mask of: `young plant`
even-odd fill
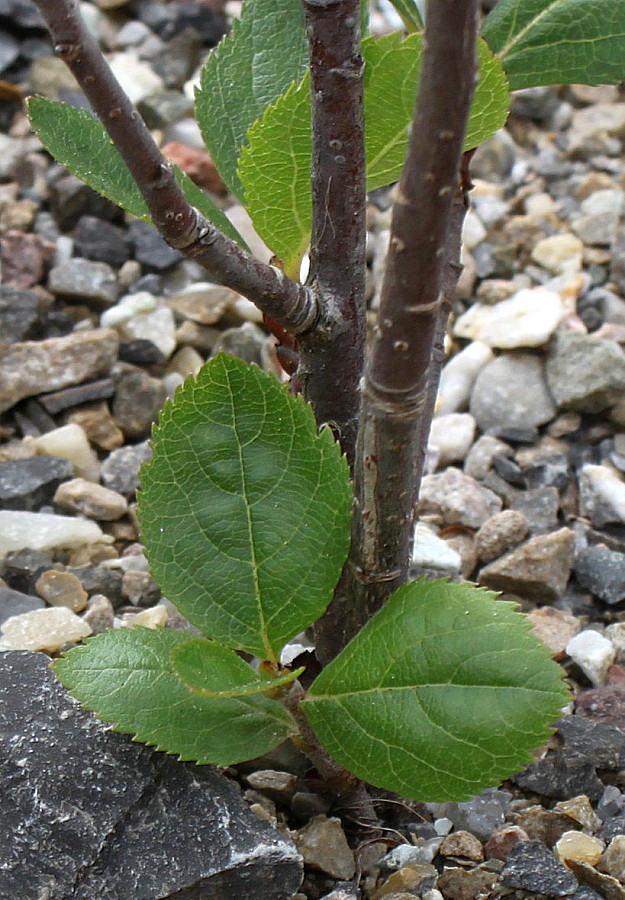
[[[442,357],[441,342],[459,268],[460,233],[470,184],[462,156],[504,124],[511,89],[569,81],[599,83],[625,78],[625,35],[622,0],[558,0],[500,0],[476,37],[477,0],[429,0],[423,38],[420,17],[408,0],[394,0],[410,34],[367,38],[365,3],[348,0],[246,0],[241,18],[205,63],[195,106],[201,133],[229,189],[247,206],[257,230],[275,254],[273,266],[255,261],[221,210],[183,174],[167,165],[76,13],[76,0],[35,0],[53,33],[56,53],[69,65],[98,116],[41,98],[29,101],[31,122],[48,150],[73,172],[128,211],[155,224],[169,243],[206,267],[213,278],[244,294],[298,343],[298,380],[304,399],[291,395],[270,376],[223,355],[214,359],[167,404],[154,434],[154,457],[143,473],[140,516],[146,552],[163,591],[206,637],[193,639],[183,632],[126,630],[95,637],[54,664],[59,676],[77,697],[119,728],[186,759],[225,764],[252,757],[299,730],[321,769],[325,752],[358,777],[420,799],[464,798],[522,765],[562,706],[566,695],[554,665],[512,606],[469,584],[406,582],[419,483]],[[399,179],[378,320],[365,366],[365,191]],[[317,655],[326,666],[307,691],[279,664],[281,647],[315,620]],[[308,284],[299,283],[300,262],[310,244]],[[256,669],[243,662],[238,650],[258,658]]]
[[[323,669],[306,692],[291,683],[303,672],[279,665],[282,647],[319,617],[329,602],[349,548],[351,493],[348,466],[328,427],[317,428],[310,406],[279,384],[275,377],[226,354],[218,354],[166,404],[153,434],[153,459],[143,467],[139,511],[143,540],[153,574],[170,600],[205,636],[167,629],[127,628],[92,637],[53,664],[58,677],[82,703],[136,738],[188,760],[226,765],[259,756],[286,738],[300,733],[315,762],[326,752],[347,771],[371,783],[420,800],[464,799],[522,767],[567,699],[558,668],[513,605],[474,585],[419,581],[401,586],[339,655]],[[237,654],[242,651],[259,660],[253,667]]]

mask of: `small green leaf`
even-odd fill
[[[569,83],[599,84],[606,83],[613,84],[625,79],[625,5],[622,0],[500,0],[483,23],[482,35],[503,64],[512,90],[542,85]]]
[[[176,645],[171,655],[173,667],[176,675],[189,690],[202,696],[213,697],[237,697],[260,693],[265,693],[293,681],[303,673],[304,667],[272,678],[262,678],[233,651],[216,642],[198,638]]]
[[[417,7],[414,0],[389,0],[400,17],[405,28],[408,34],[419,32],[423,30],[423,24]]]
[[[297,731],[296,725],[281,704],[261,694],[243,697],[205,698],[188,690],[175,674],[171,659],[172,650],[189,640],[189,633],[167,629],[148,629],[137,627],[115,630],[87,639],[83,645],[71,650],[53,664],[55,673],[74,697],[104,720],[114,724],[115,730],[130,733],[143,742],[187,760],[218,765],[229,765],[264,753]]]
[[[309,243],[311,224],[310,169],[311,147],[309,79],[307,74],[302,82],[281,96],[248,131],[248,145],[242,149],[238,173],[244,186],[248,210],[256,228],[267,244],[284,262],[287,271],[292,271]],[[361,43],[365,64],[364,87],[365,143],[367,166],[367,188],[371,190],[397,180],[403,167],[408,141],[408,127],[413,115],[421,58],[421,34],[413,34],[404,39],[396,33],[377,38],[368,38]],[[509,97],[503,69],[483,41],[478,41],[479,79],[472,106],[464,144],[466,150],[473,148],[505,123]]]
[[[529,631],[529,622],[514,610],[514,604],[495,599],[495,595],[472,585],[423,580],[400,587],[347,647],[318,675],[301,707],[317,735],[332,756],[350,772],[376,785],[422,801],[463,800],[518,770],[531,759],[529,751],[546,739],[568,696],[559,668],[549,657],[549,652]]]
[[[196,116],[205,143],[225,183],[234,194],[243,200],[243,189],[237,173],[237,164],[248,128],[263,113],[264,109],[286,90],[290,84],[301,79],[308,66],[308,50],[304,27],[304,17],[300,0],[245,0],[240,18],[234,21],[231,31],[209,55],[201,73],[201,85],[196,95]]]
[[[42,97],[31,97],[27,103],[31,125],[50,154],[94,190],[124,209],[147,222],[151,221],[146,203],[119,152],[113,144],[98,119],[85,110]],[[178,168],[174,166],[176,178],[189,202],[194,206],[214,225],[246,249],[246,244],[220,208]]]
[[[173,402],[166,403],[153,434],[153,458],[141,471],[142,491],[139,498],[139,514],[146,551],[154,576],[168,598],[209,638],[275,662],[282,646],[319,616],[329,602],[347,552],[351,498],[347,464],[327,427],[318,432],[310,407],[299,397],[290,394],[274,377],[227,354],[219,354],[179,388]]]

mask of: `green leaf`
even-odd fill
[[[267,244],[285,263],[286,270],[291,271],[308,245],[311,226],[310,168],[311,148],[309,80],[307,75],[299,85],[293,86],[269,108],[248,132],[248,145],[242,149],[238,173],[244,185],[248,210],[256,228]],[[421,59],[421,34],[413,34],[404,39],[395,32],[380,38],[367,38],[361,46],[366,68],[364,78],[365,143],[367,166],[367,188],[371,190],[397,180],[401,173],[407,148],[408,128],[413,114]],[[464,147],[470,149],[489,136],[506,122],[509,97],[503,69],[483,41],[478,41],[479,80],[471,110]]]
[[[482,35],[503,64],[512,90],[542,85],[566,83],[613,84],[625,79],[625,5],[622,0],[500,0],[484,22]]]
[[[308,66],[308,51],[304,27],[304,17],[300,0],[245,0],[240,19],[234,21],[231,31],[209,55],[201,73],[201,84],[196,96],[196,115],[203,139],[225,183],[234,194],[243,200],[243,189],[237,173],[238,159],[249,127],[291,84],[301,79]]]
[[[405,28],[408,34],[419,32],[423,30],[423,24],[417,7],[414,0],[389,0],[400,17]]]
[[[514,610],[514,604],[495,599],[495,594],[468,584],[420,581],[401,586],[347,647],[317,677],[302,708],[320,740],[335,759],[351,772],[375,785],[424,801],[462,800],[509,775],[531,760],[529,752],[549,735],[549,723],[557,719],[568,698],[559,667],[549,658],[549,652],[529,631],[527,620]]]
[[[171,659],[172,650],[189,640],[189,632],[135,627],[115,630],[87,639],[83,645],[71,650],[53,664],[54,671],[73,696],[103,719],[114,724],[115,730],[133,734],[136,739],[187,760],[220,765],[229,765],[264,753],[297,731],[295,724],[281,704],[260,694],[231,698],[205,698],[188,690],[176,676]]]
[[[76,176],[88,184],[91,188],[138,218],[151,222],[147,205],[123,159],[98,119],[85,110],[42,97],[31,97],[28,102],[28,109],[31,125],[50,154]],[[246,244],[220,208],[178,168],[174,166],[176,178],[189,202],[194,206],[214,225],[246,249]]]
[[[254,672],[235,652],[216,642],[199,638],[177,645],[171,653],[172,664],[176,675],[189,690],[202,696],[223,697],[237,697],[260,693],[265,693],[293,681],[304,671],[303,667],[272,678],[263,678],[261,673]]]
[[[274,377],[227,354],[219,354],[179,388],[173,402],[166,403],[153,434],[153,458],[141,471],[142,491],[139,498],[139,514],[146,551],[154,576],[167,597],[207,636],[229,646],[275,662],[282,646],[319,616],[329,602],[347,552],[351,498],[347,465],[328,428],[317,431],[311,408],[299,397],[290,394]]]

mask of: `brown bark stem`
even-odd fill
[[[414,515],[419,475],[419,442],[427,439],[433,407],[425,411],[433,345],[445,300],[444,270],[452,261],[447,258],[454,200],[458,186],[458,170],[476,71],[475,52],[478,0],[428,0],[420,82],[405,167],[399,183],[393,210],[390,245],[380,302],[379,317],[363,385],[355,471],[355,503],[350,564],[342,605],[337,599],[333,605],[333,622],[321,657],[324,662],[336,654],[407,577],[414,530]]]
[[[303,0],[310,51],[312,127],[313,142],[311,167],[313,222],[309,284],[314,292],[320,308],[318,327],[300,340],[300,366],[298,371],[304,395],[314,406],[317,420],[331,425],[349,461],[353,463],[360,400],[358,388],[364,365],[365,331],[365,279],[366,205],[362,86],[363,62],[360,53],[359,0]]]
[[[148,129],[111,71],[96,41],[88,31],[80,15],[77,0],[34,0],[53,37],[55,52],[69,67],[132,174],[146,202],[154,224],[167,242],[206,268],[213,278],[244,295],[293,334],[301,334],[315,327],[318,316],[317,302],[311,290],[291,280],[278,268],[264,264],[248,255],[233,241],[217,229],[189,204],[175,179],[171,166],[159,151]]]

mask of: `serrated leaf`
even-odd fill
[[[302,707],[319,739],[335,759],[351,772],[375,785],[424,801],[463,800],[516,771],[530,760],[529,752],[549,735],[549,723],[557,719],[568,695],[558,666],[549,658],[549,652],[529,631],[527,620],[514,610],[514,604],[495,599],[495,594],[468,584],[417,581],[399,588],[347,647],[316,678]]]
[[[206,697],[237,697],[260,693],[266,693],[295,680],[305,669],[301,668],[270,678],[259,677],[260,672],[255,672],[233,651],[216,642],[200,638],[196,638],[177,645],[172,651],[171,660],[175,674],[190,691]]]
[[[73,696],[103,719],[114,724],[115,730],[130,733],[143,742],[187,760],[220,765],[229,765],[264,753],[298,730],[295,724],[281,704],[260,694],[235,698],[205,698],[188,690],[175,674],[171,659],[173,649],[189,640],[189,632],[135,627],[115,630],[87,639],[84,644],[70,651],[54,663],[54,671]]]
[[[300,397],[290,394],[273,376],[226,354],[218,354],[178,389],[174,401],[166,403],[153,434],[153,458],[142,468],[139,513],[144,544],[154,577],[169,600],[207,636],[229,646],[275,662],[283,645],[317,618],[329,602],[347,552],[351,498],[347,464],[327,427],[318,432],[311,409]]]
[[[269,108],[248,131],[248,145],[242,148],[238,173],[244,186],[248,211],[265,243],[284,261],[287,272],[293,270],[309,242],[311,225],[310,167],[311,147],[309,79],[307,75],[299,85],[293,86]],[[404,39],[397,33],[362,41],[362,52],[365,63],[364,103],[365,119],[365,145],[367,165],[367,189],[371,190],[397,180],[401,174],[408,142],[408,126],[412,119],[420,68],[421,34],[413,34]],[[506,119],[509,97],[503,69],[483,41],[478,41],[479,79],[471,110],[464,147],[470,150],[503,125]]]
[[[483,23],[482,35],[503,64],[512,90],[542,85],[566,83],[613,84],[625,79],[625,5],[622,0],[500,0]]]
[[[308,66],[308,50],[304,27],[304,17],[300,0],[245,0],[240,19],[234,21],[231,31],[209,55],[201,73],[200,88],[197,92],[195,110],[202,137],[222,178],[230,190],[242,200],[244,191],[237,173],[238,159],[249,127],[292,83],[300,80]]]
[[[123,159],[98,119],[85,110],[42,97],[31,97],[28,102],[28,109],[31,125],[50,154],[94,190],[135,216],[148,222],[152,222],[146,203]],[[178,168],[173,166],[176,178],[189,202],[194,206],[214,225],[246,249],[245,242],[220,208]]]

